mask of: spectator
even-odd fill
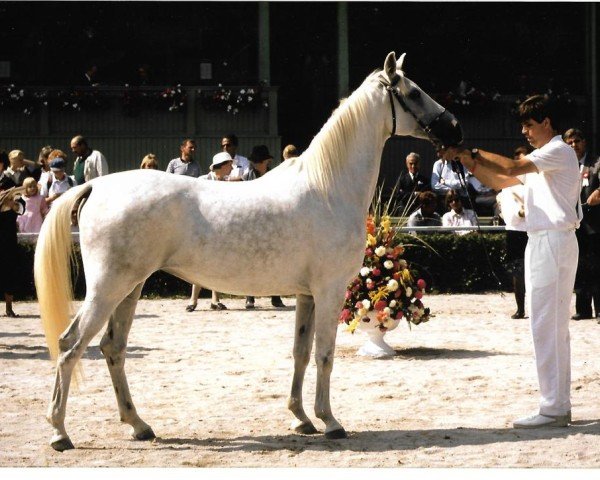
[[[295,157],[299,156],[297,149],[293,144],[289,144],[284,148],[282,153],[282,157],[284,161]]]
[[[407,222],[407,227],[432,226],[442,226],[442,221],[441,216],[436,212],[438,200],[436,194],[430,191],[424,191],[419,194],[418,197],[419,208],[410,215]],[[413,230],[412,234],[416,234]]]
[[[396,194],[400,200],[400,208],[402,208],[404,215],[408,215],[414,211],[419,207],[418,198],[421,192],[430,190],[430,180],[420,173],[420,154],[412,152],[406,156],[406,169],[401,172],[398,182],[398,189]]]
[[[170,161],[165,172],[190,176],[196,178],[200,176],[201,172],[199,164],[194,159],[194,155],[196,148],[196,142],[192,139],[185,139],[181,142],[180,149],[180,156]]]
[[[232,166],[233,160],[228,152],[221,152],[213,156],[212,162],[209,173],[198,178],[202,180],[227,181],[228,177],[232,170]],[[190,303],[186,308],[186,311],[191,312],[195,310],[197,306],[197,302],[202,288],[200,285],[193,284]],[[220,302],[219,296],[220,296],[219,292],[213,290],[210,307],[213,310],[227,310],[227,308],[224,304]]]
[[[475,210],[478,215],[498,217],[499,213],[496,199],[498,192],[482,184],[476,177],[469,175],[468,180],[468,188],[472,194],[473,202]]]
[[[103,154],[97,150],[92,150],[88,145],[88,141],[81,135],[77,135],[72,139],[70,144],[72,152],[77,156],[75,161],[73,175],[76,182],[80,185],[97,177],[107,175],[109,172],[108,164]]]
[[[140,167],[140,169],[159,169],[158,159],[157,158],[155,154],[151,153],[150,153],[143,157]]]
[[[452,227],[473,226],[477,225],[477,220],[474,211],[469,209],[464,209],[463,206],[462,201],[458,193],[454,190],[449,190],[446,195],[445,200],[446,207],[450,209],[442,217],[442,225],[446,227]],[[462,235],[469,233],[471,231],[465,230],[456,230],[455,233]]]
[[[5,172],[8,168],[10,164],[9,162],[8,155],[5,150],[0,150],[0,178],[4,177]]]
[[[25,202],[25,210],[23,214],[17,218],[18,227],[21,233],[39,233],[44,219],[48,211],[48,207],[44,197],[39,192],[38,184],[32,176],[24,180],[23,185],[25,191],[22,198]]]
[[[43,183],[47,181],[50,174],[49,159],[49,154],[55,149],[51,146],[43,146],[38,155],[38,164],[41,170],[39,178],[36,179],[40,185],[40,189]]]
[[[451,162],[441,157],[442,154],[439,150],[437,153],[438,159],[433,166],[431,177],[431,188],[438,198],[438,212],[445,213],[445,199],[446,195],[450,190],[454,190],[460,192],[460,196],[463,201],[466,200],[467,205],[469,201],[463,188],[458,173],[453,170]],[[470,175],[466,173],[466,180],[467,182]]]
[[[89,65],[84,73],[83,82],[84,85],[93,86],[98,86],[99,84],[97,80],[98,69],[97,65],[93,64],[94,65]]]
[[[222,138],[221,144],[222,150],[230,154],[233,159],[233,170],[229,177],[232,180],[241,179],[243,175],[249,167],[249,160],[245,157],[237,154],[238,142],[238,137],[234,134],[228,134]]]
[[[64,158],[66,155],[59,151],[62,156],[57,156],[50,162],[51,174],[47,182],[42,185],[41,194],[44,197],[47,204],[49,206],[59,197],[65,192],[77,184],[76,182],[66,174],[66,162]]]
[[[4,176],[9,177],[14,182],[16,186],[21,186],[26,178],[34,176],[33,173],[37,167],[33,161],[25,159],[24,154],[21,150],[13,150],[8,154],[9,166],[4,172]]]
[[[511,273],[513,288],[517,309],[511,317],[513,319],[520,319],[525,318],[525,287],[524,264],[525,250],[527,243],[527,235],[525,231],[524,210],[524,187],[521,183],[513,186],[502,189],[498,196],[498,202],[501,214],[506,226],[506,252],[507,270]],[[523,159],[532,149],[522,145],[514,151],[513,156],[514,161]]]
[[[263,175],[268,171],[269,164],[273,157],[269,152],[267,145],[258,145],[253,147],[250,157],[250,168],[243,174],[242,179],[246,181],[257,179]],[[271,296],[271,302],[274,307],[281,308],[286,308],[279,296]],[[246,309],[255,309],[255,298],[252,296],[247,296],[245,305]]]
[[[587,200],[594,191],[600,189],[600,160],[587,151],[586,139],[580,130],[572,128],[565,132],[563,136],[564,141],[574,149],[579,161],[581,177],[581,189],[580,200],[583,212],[583,216],[580,226],[576,231],[579,249],[579,258],[575,284],[576,302],[575,307],[577,312],[570,318],[577,320],[593,318],[592,303],[595,311],[595,316],[600,324],[600,205],[592,206]]]
[[[20,317],[13,311],[14,289],[21,277],[21,269],[18,268],[18,257],[17,216],[23,213],[25,202],[19,196],[25,191],[25,187],[14,187],[14,181],[7,177],[0,178],[0,265],[1,269],[0,280],[0,291],[4,294],[5,304],[6,304],[5,311],[7,317],[13,318]]]

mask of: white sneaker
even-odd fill
[[[560,415],[556,416],[537,414],[519,419],[513,422],[513,428],[522,428],[529,429],[545,427],[567,427],[571,421],[571,413],[570,411],[565,415]]]

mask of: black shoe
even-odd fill
[[[272,306],[278,308],[285,308],[286,306],[280,299],[277,301],[272,301]]]
[[[518,311],[511,315],[511,319],[521,319],[525,318],[525,313],[523,312]]]
[[[582,320],[589,319],[593,318],[592,317],[591,311],[589,314],[583,314],[577,313],[572,316],[571,319],[577,321]]]
[[[255,306],[254,302],[246,302],[245,307],[247,309],[254,309],[255,307]]]

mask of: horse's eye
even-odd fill
[[[417,89],[412,89],[409,93],[408,95],[411,100],[418,100],[421,96],[421,92]]]

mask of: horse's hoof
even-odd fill
[[[346,431],[342,428],[328,432],[326,432],[325,435],[326,438],[331,440],[348,438]]]
[[[155,434],[151,428],[149,428],[139,433],[134,435],[134,439],[137,440],[144,441],[148,440],[152,440],[156,438]]]
[[[75,448],[73,444],[68,437],[65,437],[52,442],[50,444],[53,449],[59,452],[64,452],[62,451],[73,449]]]
[[[319,432],[318,431],[311,422],[304,422],[294,427],[294,431],[300,434],[309,435],[315,434]]]

